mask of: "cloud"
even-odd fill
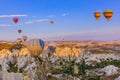
[[[29,22],[25,22],[25,24],[32,24],[34,22],[31,21],[27,21]]]
[[[36,22],[41,22],[39,23],[43,22],[46,22],[50,19],[39,19],[41,20],[36,20]]]
[[[24,25],[20,23],[16,25],[8,24],[0,24],[0,27],[11,27],[18,26],[22,26]]]
[[[62,17],[67,16],[71,14],[68,13],[64,13],[60,16],[64,16]]]
[[[24,24],[30,24],[37,23],[41,23],[49,21],[49,19],[40,19],[38,20],[25,22]]]
[[[10,27],[14,25],[6,24],[0,24],[0,27]]]
[[[50,15],[46,17],[52,18],[56,17],[54,16],[56,15]]]
[[[24,24],[19,23],[18,26],[22,26]]]
[[[27,17],[29,15],[23,14],[17,14],[13,15],[0,15],[0,18],[6,18],[19,17]]]

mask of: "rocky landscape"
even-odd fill
[[[120,42],[118,41],[101,41],[103,42],[97,41],[85,41],[77,42],[79,41],[73,42],[67,42],[69,41],[63,42],[59,42],[55,41],[57,42],[45,42],[45,47],[43,51],[38,58],[39,64],[34,57],[32,57],[29,51],[26,47],[25,45],[20,45],[13,43],[4,42],[0,42],[0,79],[3,80],[7,80],[6,78],[10,77],[11,79],[12,80],[40,80],[38,79],[45,80],[120,80],[120,52]]]

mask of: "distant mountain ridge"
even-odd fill
[[[15,43],[12,41],[8,41],[0,40],[0,43]]]

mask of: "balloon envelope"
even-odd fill
[[[22,39],[21,38],[17,38],[16,43],[21,43],[22,41]]]
[[[35,59],[37,57],[41,54],[43,49],[44,49],[44,41],[40,39],[33,39],[29,41],[28,40],[27,47],[33,57],[34,55]]]
[[[94,11],[94,15],[97,20],[99,19],[101,15],[100,11],[96,11],[95,13]]]
[[[111,10],[105,10],[103,14],[108,21],[110,20],[113,15],[113,11]]]
[[[27,40],[27,36],[22,36],[22,38],[25,42]]]
[[[18,18],[16,17],[12,19],[14,20],[13,21],[16,23],[18,22]]]
[[[54,20],[51,20],[50,23],[53,24],[54,22]]]
[[[56,47],[52,46],[48,46],[48,49],[53,53],[55,51]]]
[[[19,28],[18,33],[21,33],[23,31],[20,29]]]

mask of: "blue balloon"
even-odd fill
[[[56,48],[53,46],[48,46],[48,49],[52,52],[54,52]]]
[[[41,47],[44,48],[44,41],[40,39],[39,42]]]

